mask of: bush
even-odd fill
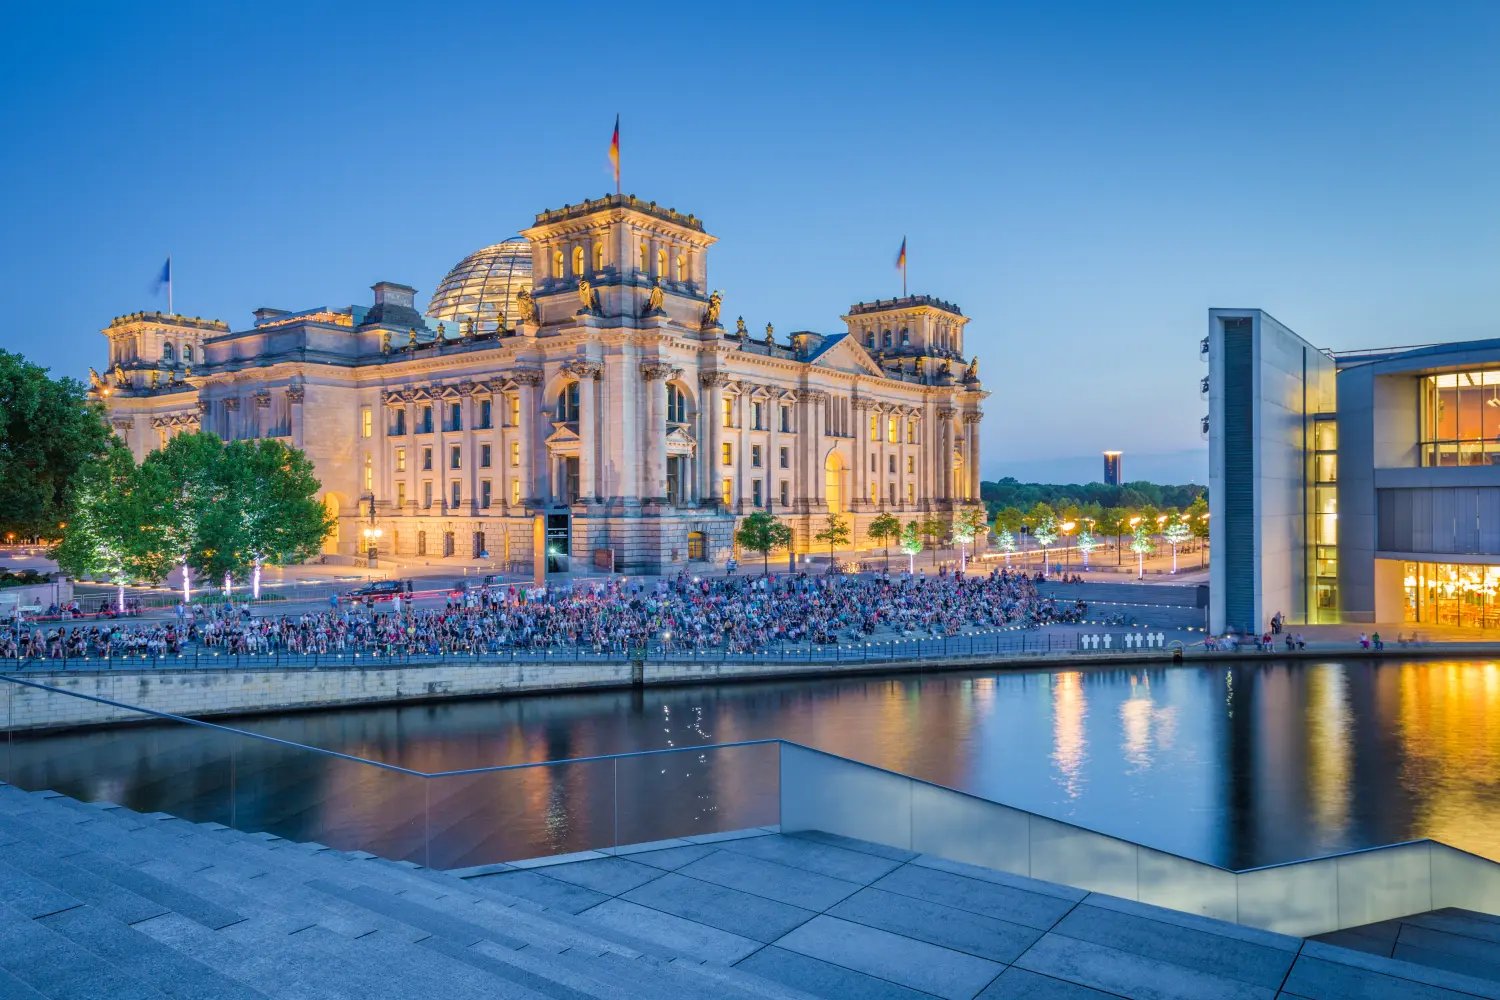
[[[29,569],[17,574],[6,571],[0,571],[0,588],[19,587],[50,582],[50,577]]]

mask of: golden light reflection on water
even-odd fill
[[[1087,760],[1087,739],[1086,735],[1087,703],[1084,693],[1082,675],[1077,672],[1056,673],[1052,678],[1054,744],[1052,759],[1061,785],[1069,798],[1077,798],[1082,792],[1084,784],[1083,770]]]
[[[1500,671],[1494,663],[1404,664],[1400,671],[1395,715],[1403,756],[1399,780],[1413,800],[1412,831],[1500,861],[1500,682]]]
[[[1150,680],[1147,675],[1130,675],[1130,694],[1121,704],[1119,710],[1122,728],[1122,754],[1127,764],[1136,769],[1151,767],[1157,753],[1166,753],[1172,750],[1176,734],[1178,709],[1176,705],[1158,706],[1152,696]]]
[[[1336,845],[1346,833],[1350,818],[1353,772],[1351,733],[1353,720],[1348,700],[1345,667],[1327,664],[1308,667],[1306,677],[1305,725],[1308,794],[1311,808],[1310,820],[1318,843]]]

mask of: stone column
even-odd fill
[[[825,391],[815,390],[810,408],[813,426],[810,435],[812,444],[813,486],[815,503],[820,506],[827,506],[826,469],[822,454],[828,443],[826,440],[825,407],[828,395]]]
[[[722,496],[720,484],[721,477],[722,412],[723,388],[728,382],[727,374],[719,372],[707,372],[699,375],[700,387],[704,390],[701,395],[705,401],[703,408],[705,414],[707,437],[707,454],[703,457],[705,498],[716,503]]]
[[[256,437],[262,439],[270,436],[271,396],[269,390],[261,389],[254,393]],[[381,428],[379,433],[382,440],[384,436],[385,429]]]
[[[597,502],[599,496],[597,472],[598,441],[600,434],[600,420],[597,403],[599,379],[604,368],[600,363],[585,361],[576,361],[564,366],[564,370],[579,380],[579,498],[586,502]]]
[[[646,452],[645,457],[645,479],[641,493],[642,500],[664,501],[666,496],[665,471],[666,443],[666,382],[681,371],[661,362],[642,362],[640,369],[646,392],[645,423]]]
[[[780,400],[773,387],[772,394],[766,402],[766,452],[763,458],[763,502],[767,510],[774,512],[779,508],[779,484],[782,473],[779,462],[779,416]]]
[[[969,500],[974,501],[980,500],[980,423],[983,415],[978,412],[970,412],[963,415],[966,428],[966,447],[965,466],[969,481]]]
[[[907,439],[906,431],[908,422],[911,418],[909,412],[903,407],[899,413],[897,433],[898,437],[896,449],[897,465],[897,473],[894,479],[896,486],[895,506],[904,508],[906,504],[906,485],[908,481],[907,466],[908,452],[906,443]]]
[[[953,457],[954,449],[954,422],[955,410],[950,407],[944,407],[937,410],[938,424],[938,451],[936,456],[938,477],[938,498],[947,501],[954,499]]]
[[[741,514],[749,512],[753,504],[752,480],[758,474],[751,463],[750,448],[750,430],[753,401],[750,394],[751,386],[742,383],[742,388],[739,400],[739,427],[737,492],[739,501],[737,509]],[[761,462],[764,466],[764,455]]]
[[[519,467],[514,473],[521,481],[520,496],[523,505],[536,505],[541,495],[537,476],[533,473],[535,438],[534,427],[539,418],[538,388],[542,380],[542,372],[538,369],[523,369],[513,373],[512,378],[520,395],[519,422],[515,429],[516,439],[519,443]]]
[[[293,446],[299,449],[304,448],[303,419],[303,405],[305,394],[305,388],[300,383],[286,387],[286,398],[290,415],[289,421]]]

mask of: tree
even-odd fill
[[[947,525],[941,518],[933,516],[919,520],[920,530],[925,542],[930,546],[934,537],[942,538],[947,530]]]
[[[1154,523],[1141,519],[1137,523],[1134,529],[1133,538],[1130,548],[1138,555],[1138,579],[1144,579],[1143,562],[1144,556],[1154,551],[1155,546],[1150,537],[1150,531]]]
[[[1058,525],[1056,515],[1050,506],[1044,503],[1038,503],[1028,512],[1027,521],[1033,539],[1043,552],[1043,574],[1048,573],[1048,566],[1050,545],[1058,538]]]
[[[968,507],[955,512],[951,528],[954,540],[961,545],[961,558],[960,567],[961,571],[966,570],[967,548],[980,533],[987,530],[988,521],[982,508],[976,507]]]
[[[1009,529],[1001,528],[997,535],[997,545],[1005,555],[1006,563],[1008,567],[1010,560],[1010,555],[1017,550],[1017,544],[1015,536]]]
[[[321,485],[315,475],[313,465],[303,452],[271,438],[252,442],[232,442],[221,455],[219,477],[227,503],[222,505],[232,511],[233,566],[227,559],[223,569],[241,577],[248,561],[253,597],[259,599],[262,566],[302,562],[316,553],[334,526],[334,517],[316,497]]]
[[[763,575],[768,575],[768,558],[770,550],[783,546],[790,546],[792,539],[792,529],[768,511],[757,511],[745,517],[735,534],[735,541],[744,549],[761,552],[763,556]]]
[[[1019,508],[1014,506],[1005,506],[996,513],[994,523],[997,533],[1004,531],[1014,534],[1020,531],[1025,521],[1025,516]]]
[[[814,535],[815,540],[828,543],[830,550],[830,568],[833,564],[835,546],[848,544],[853,536],[843,514],[830,514],[827,519],[826,527]]]
[[[142,523],[137,467],[129,450],[117,439],[104,454],[81,467],[72,484],[69,508],[62,537],[50,553],[62,571],[76,577],[105,577],[117,585],[119,610],[124,611],[124,588],[129,579],[137,573],[143,546]]]
[[[1202,554],[1210,534],[1209,510],[1207,500],[1202,496],[1198,496],[1185,511],[1185,517],[1191,529],[1193,537],[1200,542],[1200,566],[1206,559],[1206,555]]]
[[[142,561],[147,579],[160,580],[174,567],[182,568],[184,602],[191,601],[191,569],[214,571],[222,567],[224,556],[220,548],[225,542],[225,532],[220,527],[226,516],[219,502],[223,497],[218,466],[224,448],[219,438],[210,432],[178,434],[163,447],[150,453],[140,465],[141,483],[152,518],[141,527],[151,555]],[[213,518],[214,530],[205,538],[202,529],[205,518]]]
[[[1115,536],[1117,551],[1117,566],[1122,562],[1122,552],[1121,539],[1128,526],[1129,512],[1123,508],[1115,507],[1110,507],[1102,510],[1097,520],[1097,526],[1102,536]]]
[[[1192,528],[1180,517],[1176,517],[1169,522],[1163,534],[1164,539],[1172,546],[1173,567],[1172,572],[1177,573],[1177,547],[1192,537]]]
[[[902,525],[896,516],[888,512],[883,512],[872,520],[866,529],[870,538],[878,542],[884,542],[885,552],[886,571],[889,571],[889,549],[891,541],[898,538],[902,531]]]
[[[1083,561],[1083,568],[1087,571],[1089,557],[1092,551],[1100,545],[1088,527],[1084,527],[1080,533],[1075,543],[1075,547],[1080,551]]]
[[[73,490],[84,466],[108,452],[113,434],[104,420],[102,406],[88,401],[85,387],[73,378],[49,379],[46,369],[26,361],[21,354],[0,350],[0,534],[56,538],[69,517]]]
[[[921,535],[921,522],[916,519],[907,524],[901,533],[899,546],[904,553],[908,555],[909,561],[908,573],[914,575],[914,556],[923,550],[923,541]]]

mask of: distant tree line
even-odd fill
[[[1111,486],[1100,483],[1066,484],[1021,483],[1010,476],[995,482],[981,482],[981,499],[989,508],[992,515],[1005,507],[1016,507],[1026,511],[1041,502],[1053,508],[1091,506],[1103,508],[1141,508],[1145,507],[1185,509],[1201,496],[1206,502],[1207,488],[1200,485],[1161,485],[1146,481],[1131,482],[1120,486]]]

